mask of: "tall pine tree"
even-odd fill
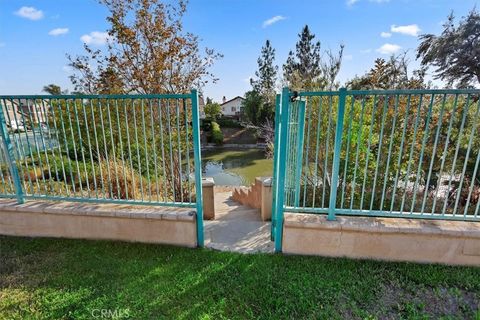
[[[283,67],[283,71],[284,79],[290,87],[297,89],[308,89],[312,87],[314,83],[318,82],[322,76],[321,63],[321,45],[319,41],[314,42],[315,35],[310,32],[308,25],[305,26],[299,36],[299,40],[296,44],[296,52],[290,51],[286,63]]]
[[[299,40],[296,44],[296,52],[290,51],[286,62],[283,66],[283,77],[286,85],[293,89],[299,90],[324,89],[334,87],[336,77],[340,68],[343,51],[343,46],[341,46],[338,55],[334,55],[331,51],[327,52],[329,59],[324,63],[321,56],[321,46],[320,41],[315,41],[315,34],[311,33],[307,24],[299,35]]]
[[[273,102],[275,94],[275,86],[277,78],[278,66],[274,65],[275,55],[275,49],[271,45],[270,41],[266,39],[266,42],[261,51],[261,56],[257,59],[258,66],[258,70],[255,72],[256,80],[252,79],[250,81],[254,91],[258,92],[262,96],[265,101],[270,103]]]

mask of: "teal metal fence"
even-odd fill
[[[274,180],[274,234],[277,250],[281,250],[281,231],[284,211],[327,214],[329,219],[335,219],[336,215],[351,215],[480,221],[479,211],[480,201],[480,130],[479,126],[480,90],[396,90],[374,91],[348,91],[344,89],[334,92],[302,92],[295,94],[284,88],[277,107],[278,117]]]
[[[92,95],[72,96],[68,95],[0,96],[1,147],[0,152],[0,197],[15,197],[20,203],[27,199],[41,199],[104,203],[119,203],[164,206],[189,207],[197,209],[199,245],[203,245],[199,115],[197,91],[186,94],[146,95]]]

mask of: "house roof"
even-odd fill
[[[240,96],[237,96],[229,100],[222,103],[221,106],[226,104],[230,102],[239,98],[242,100],[246,100],[244,98]]]

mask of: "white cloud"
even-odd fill
[[[393,35],[389,32],[381,32],[380,36],[383,38],[389,38]]]
[[[348,61],[353,60],[353,55],[349,54],[343,56],[344,60]]]
[[[347,0],[347,6],[351,6],[358,2],[360,0]]]
[[[19,10],[15,12],[15,14],[21,17],[31,20],[39,20],[43,18],[44,16],[44,12],[33,7],[22,6]]]
[[[364,49],[360,51],[362,54],[367,54],[372,52],[372,49],[368,48],[369,49]]]
[[[417,24],[413,24],[409,25],[400,26],[392,25],[391,28],[391,32],[398,33],[406,35],[415,36],[415,37],[418,36],[418,35],[421,30],[418,26]]]
[[[104,32],[94,31],[89,34],[82,35],[80,39],[85,43],[87,44],[100,45],[104,45],[108,40],[109,42],[110,37],[107,32]]]
[[[278,15],[264,21],[262,25],[263,28],[265,28],[274,24],[275,23],[286,19],[286,17],[279,15]]]
[[[56,29],[52,29],[48,34],[53,36],[57,36],[66,34],[70,31],[69,30],[68,28],[54,28]]]
[[[386,43],[376,50],[378,52],[382,54],[389,54],[387,55],[393,54],[397,52],[401,49],[401,46],[394,44],[392,44]]]

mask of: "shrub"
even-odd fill
[[[125,199],[140,199],[139,182],[143,178],[129,167],[112,160],[107,161],[101,161],[100,166],[102,170],[102,174],[98,173],[97,176],[97,184],[102,184],[108,198]],[[117,179],[113,177],[118,177],[118,185],[117,183]]]
[[[211,125],[211,132],[212,140],[215,144],[219,145],[223,143],[223,134],[218,123],[216,122],[212,122]]]
[[[221,127],[232,128],[242,128],[243,126],[237,121],[232,119],[226,118],[221,118],[216,121]]]

